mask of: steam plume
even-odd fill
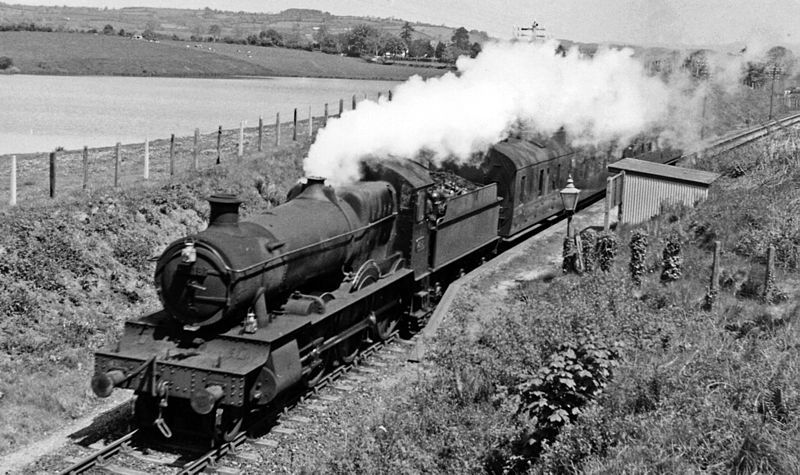
[[[326,176],[333,185],[358,180],[360,160],[367,157],[398,157],[413,158],[425,150],[436,161],[451,159],[462,161],[502,140],[519,127],[549,136],[564,127],[573,145],[599,145],[618,140],[623,142],[643,132],[664,126],[671,111],[676,112],[677,93],[660,79],[646,75],[640,62],[634,59],[632,50],[601,50],[591,59],[582,57],[576,48],[563,56],[554,54],[557,43],[548,42],[543,44],[519,43],[495,43],[486,45],[484,51],[474,59],[462,58],[457,62],[458,73],[426,80],[416,76],[396,88],[393,101],[362,102],[357,110],[347,112],[320,131],[304,163],[305,172],[309,175]],[[679,108],[693,106],[682,104]]]

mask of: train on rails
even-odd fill
[[[362,181],[335,189],[310,176],[291,189],[285,203],[246,221],[239,219],[239,199],[230,195],[211,196],[208,229],[172,242],[156,261],[155,282],[164,309],[126,323],[116,348],[96,353],[92,388],[99,397],[107,397],[116,387],[135,390],[135,424],[168,438],[176,434],[193,434],[211,438],[216,444],[232,439],[250,419],[277,402],[293,388],[314,387],[331,368],[352,362],[366,342],[388,338],[396,330],[420,327],[430,315],[447,284],[497,251],[501,243],[517,239],[539,223],[564,211],[558,193],[571,175],[587,201],[605,189],[610,152],[574,150],[557,138],[540,141],[512,137],[494,146],[472,165],[447,165],[437,170],[411,160],[364,161]],[[654,150],[652,144],[644,141],[623,154],[665,163],[678,156],[674,150]]]

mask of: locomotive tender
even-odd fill
[[[422,326],[431,313],[444,287],[466,269],[497,251],[500,241],[513,241],[536,224],[563,211],[557,193],[571,174],[587,200],[604,188],[609,154],[573,151],[557,139],[542,142],[512,138],[495,145],[476,166],[445,166],[446,172],[434,171],[412,160],[365,161],[362,182],[335,189],[312,177],[290,190],[287,202],[247,221],[239,221],[239,201],[232,195],[216,195],[209,199],[211,209],[208,229],[171,243],[156,262],[155,281],[164,309],[127,323],[115,349],[97,352],[92,388],[99,397],[109,396],[114,388],[132,389],[136,393],[135,418],[141,428],[156,429],[166,438],[175,433],[208,435],[218,442],[232,439],[252,414],[278,401],[283,393],[298,385],[314,386],[330,368],[353,361],[364,341],[387,339],[396,329]],[[647,159],[665,163],[674,157],[674,151],[649,151]]]

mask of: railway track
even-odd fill
[[[233,440],[206,452],[185,463],[176,466],[172,460],[160,464],[164,471],[171,465],[176,468],[175,474],[190,475],[201,473],[214,466],[229,454],[237,454],[248,442],[258,446],[263,442],[262,438],[270,433],[269,430],[277,426],[281,420],[291,416],[292,412],[302,404],[315,399],[321,390],[332,386],[350,372],[364,365],[368,365],[371,358],[382,350],[400,341],[399,332],[395,331],[386,340],[373,343],[362,351],[352,363],[338,367],[326,376],[315,386],[299,393],[286,400],[279,410],[268,414],[261,420],[256,422],[255,426],[264,425],[264,429],[256,428],[253,434],[259,434],[253,438],[243,429]],[[121,475],[144,474],[148,472],[111,463],[117,455],[136,451],[130,444],[136,440],[139,430],[133,430],[74,463],[59,473],[63,475],[78,475],[94,469],[101,469],[106,473],[116,473]]]
[[[800,112],[786,117],[730,134],[728,134],[713,141],[701,150],[681,157],[681,161],[688,159],[690,160],[702,156],[712,156],[732,150],[750,143],[771,134],[776,128],[780,128],[789,127],[800,124]]]
[[[703,155],[715,155],[745,145],[768,135],[777,128],[788,127],[800,124],[800,114],[793,115],[722,137],[712,142],[703,150],[677,158],[673,162]],[[275,427],[281,417],[285,417],[300,404],[309,399],[315,397],[320,390],[332,385],[342,377],[361,364],[384,347],[396,341],[398,337],[395,332],[387,341],[374,343],[364,350],[352,364],[340,367],[324,377],[314,388],[301,393],[283,405],[281,412],[274,415],[273,421],[270,427]],[[125,473],[137,473],[136,470],[112,468],[107,463],[119,454],[131,451],[130,444],[137,436],[138,431],[132,431],[71,465],[60,474],[80,474],[101,466],[108,472]],[[200,473],[216,464],[228,455],[237,453],[247,443],[257,443],[257,439],[250,439],[245,430],[233,440],[180,465],[173,465],[179,474],[193,474]]]

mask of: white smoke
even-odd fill
[[[453,159],[462,161],[504,139],[519,126],[549,136],[563,127],[574,145],[597,145],[626,140],[644,132],[664,127],[670,115],[687,107],[684,97],[659,79],[648,75],[629,49],[618,50],[602,49],[591,58],[584,58],[577,49],[572,49],[564,56],[554,54],[557,42],[540,43],[487,43],[482,53],[474,59],[462,57],[457,63],[458,72],[426,80],[416,76],[396,88],[392,101],[361,102],[357,110],[347,112],[320,131],[304,163],[306,175],[325,176],[334,186],[359,179],[360,161],[367,157],[397,157],[414,158],[424,151],[435,161]]]

